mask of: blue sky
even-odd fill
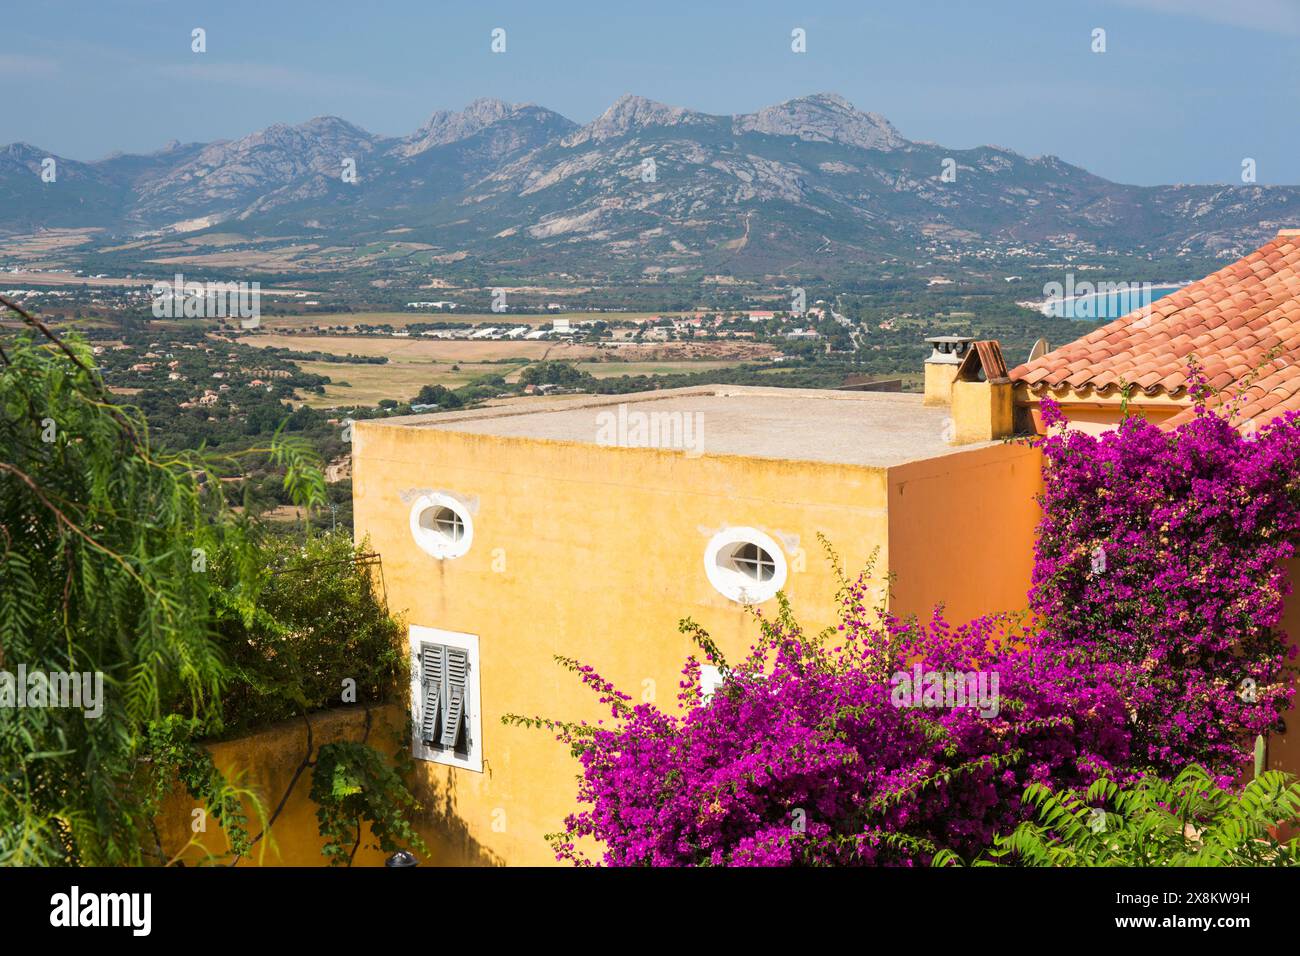
[[[828,90],[889,118],[905,136],[960,148],[992,143],[1032,155],[1051,153],[1112,179],[1130,183],[1238,182],[1243,158],[1256,159],[1259,183],[1300,183],[1300,0],[1032,0],[930,0],[784,3],[651,0],[595,3],[534,0],[516,3],[290,0],[46,0],[7,5],[0,34],[0,142],[24,141],[78,160],[160,148],[167,140],[202,141],[236,137],[268,125],[333,113],[379,134],[413,131],[434,109],[459,108],[479,95],[541,104],[585,123],[627,91],[713,113],[745,112],[801,95]],[[207,30],[207,53],[193,54],[189,37],[194,26]],[[496,55],[488,48],[493,27],[506,29],[507,51]],[[790,52],[790,30],[807,30],[807,54]],[[1107,52],[1091,52],[1091,33],[1105,28]]]

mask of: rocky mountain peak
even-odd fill
[[[845,99],[835,94],[823,93],[794,99],[747,114],[736,116],[732,122],[735,133],[753,132],[782,136],[790,136],[809,141],[836,142],[872,150],[891,150],[905,147],[908,143],[888,120],[879,114],[860,111]]]
[[[403,156],[411,156],[432,148],[464,139],[512,114],[518,107],[495,98],[478,98],[461,111],[437,110],[422,127],[405,139],[399,151]]]
[[[682,107],[672,106],[633,94],[626,94],[618,98],[599,118],[580,128],[568,141],[574,145],[589,141],[597,142],[626,135],[641,128],[705,124],[714,121],[714,117]]]
[[[480,98],[459,111],[439,111],[410,136],[378,138],[337,117],[323,116],[295,125],[278,124],[238,139],[173,147],[155,154],[119,156],[88,164],[59,160],[59,178],[79,182],[79,190],[51,189],[36,174],[46,153],[29,145],[0,146],[0,185],[10,228],[97,227],[120,233],[202,220],[213,227],[284,234],[295,226],[343,245],[391,240],[392,234],[495,262],[529,259],[558,269],[655,266],[769,271],[791,261],[834,264],[838,268],[919,249],[1000,249],[1065,239],[1115,250],[1237,249],[1293,220],[1300,187],[1132,187],[1109,182],[1052,156],[1027,159],[1012,151],[986,147],[956,150],[903,138],[886,119],[824,92],[736,116],[708,114],[627,94],[582,128],[546,108]],[[658,177],[646,182],[636,158],[654,156]],[[940,178],[945,159],[952,157],[963,171],[954,181]],[[359,179],[348,182],[340,176],[348,158],[356,159]]]

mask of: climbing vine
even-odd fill
[[[412,848],[426,853],[427,848],[410,823],[409,812],[419,807],[399,774],[378,750],[365,744],[353,742],[338,742],[321,746],[315,761],[310,796],[316,804],[319,829],[326,842],[322,851],[332,865],[351,865],[362,842],[363,825],[369,826],[374,847],[386,853]]]

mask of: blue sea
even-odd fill
[[[1069,318],[1087,321],[1115,319],[1148,305],[1185,286],[1187,283],[1146,284],[1128,283],[1124,288],[1086,295],[1078,295],[1048,300],[1040,307],[1044,315],[1060,318]]]

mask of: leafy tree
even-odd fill
[[[581,386],[594,381],[593,376],[570,363],[559,361],[541,361],[524,368],[520,375],[520,383],[524,385],[536,385],[551,384],[565,386]]]
[[[226,509],[210,460],[195,452],[163,453],[151,442],[143,415],[114,403],[94,369],[89,349],[75,337],[64,342],[37,319],[2,299],[23,320],[23,330],[0,346],[0,644],[5,675],[26,670],[24,687],[7,677],[0,693],[25,693],[33,703],[49,703],[49,694],[36,698],[47,675],[86,675],[90,692],[77,706],[0,706],[0,864],[135,864],[146,860],[158,775],[174,771],[175,761],[151,761],[151,731],[167,714],[184,714],[196,728],[208,725],[228,676],[212,624],[218,585],[207,564],[220,551],[230,556],[230,581],[249,595],[256,594],[260,569],[247,523]],[[319,501],[324,481],[302,444],[277,438],[267,453],[285,467],[287,489],[305,505]]]
[[[436,405],[442,409],[460,408],[463,404],[462,399],[453,391],[440,384],[422,386],[413,403],[418,404]]]
[[[217,594],[218,641],[230,675],[221,699],[222,731],[227,734],[343,703],[377,703],[390,698],[394,689],[404,684],[406,660],[401,643],[402,630],[376,593],[372,567],[354,547],[349,531],[316,535],[303,542],[287,537],[263,541],[259,549],[261,584],[254,603],[246,603],[246,595],[238,588],[236,555],[221,554],[213,571],[223,586]]]

